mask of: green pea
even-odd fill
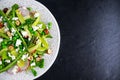
[[[7,43],[7,41],[4,41],[5,46]]]
[[[17,52],[22,53],[24,51],[21,49]]]
[[[21,37],[17,36],[16,36],[17,39]]]
[[[10,41],[9,40],[8,45],[10,45],[14,42]]]
[[[2,41],[1,46],[5,46],[5,43],[3,42]]]
[[[29,30],[30,32],[34,30],[30,27]]]
[[[21,45],[18,47],[21,49],[23,49],[23,46]]]
[[[48,29],[50,30],[52,26],[52,23],[50,21],[48,24]]]
[[[13,40],[15,40],[16,42],[17,39],[14,35]]]
[[[2,48],[6,48],[8,46],[3,45]]]
[[[32,31],[33,35],[35,34],[35,31]]]
[[[0,65],[0,69],[4,68],[2,67],[4,66]]]
[[[31,11],[32,11],[32,8],[31,7],[27,7],[28,10]]]
[[[3,18],[2,21],[5,22],[7,21]]]
[[[36,33],[34,30],[33,35],[37,35],[37,31]]]
[[[44,30],[42,33],[41,31],[41,35],[45,35],[45,34]]]
[[[17,38],[19,38],[19,36],[16,32],[14,36]]]

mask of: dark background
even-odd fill
[[[118,0],[37,0],[40,2],[44,4],[53,14],[57,20],[60,28],[61,36],[61,43],[58,57],[53,65],[44,75],[37,79],[35,80],[120,80],[120,1]]]

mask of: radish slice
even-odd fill
[[[8,70],[7,69],[7,73],[11,74],[15,74],[18,73],[18,66],[16,64],[15,66],[11,68]]]
[[[21,13],[24,17],[27,16],[29,16],[29,12],[26,8],[23,7],[19,8],[19,9]]]
[[[23,72],[21,71],[26,71],[30,65],[30,61],[28,60],[27,59],[25,63],[26,65],[25,66],[20,68],[18,65],[16,65],[15,66],[11,68],[8,70],[7,71],[8,74],[12,75],[16,73]],[[15,67],[16,66],[17,67],[16,70],[16,72],[13,72]]]
[[[23,67],[19,67],[20,69],[20,71],[24,71],[27,70],[30,64],[30,62],[31,61],[27,60],[26,59],[25,64]]]

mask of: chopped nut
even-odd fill
[[[49,34],[49,30],[47,29],[44,30],[44,31],[46,35]]]
[[[21,68],[19,67],[18,66],[17,72],[22,72]]]
[[[15,48],[11,45],[7,48],[9,48],[9,50],[13,50]]]
[[[29,38],[29,36],[24,36],[24,38]]]
[[[5,14],[8,10],[8,8],[4,8],[3,11]]]
[[[29,56],[28,59],[29,60],[33,60],[33,56]]]
[[[30,53],[32,54],[36,52],[36,50],[34,50]]]
[[[42,56],[40,55],[37,56],[40,58],[42,58]]]
[[[37,56],[36,61],[40,61],[41,59],[42,58],[38,57]]]
[[[9,32],[11,31],[7,31],[7,35],[10,37],[13,35]]]
[[[51,48],[50,50],[49,48],[47,51],[47,54],[51,54],[52,52]]]
[[[15,22],[18,27],[20,25],[20,21],[19,20],[15,20],[17,21]]]
[[[4,25],[1,21],[0,23],[0,27],[1,29]]]
[[[29,15],[34,16],[36,12],[36,11],[33,11],[29,13],[31,14]]]

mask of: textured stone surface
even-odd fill
[[[61,32],[61,46],[58,58],[57,59],[52,68],[44,75],[38,79],[37,80],[88,80],[120,80],[120,0],[38,0],[41,2],[49,8],[55,16],[59,24]]]

